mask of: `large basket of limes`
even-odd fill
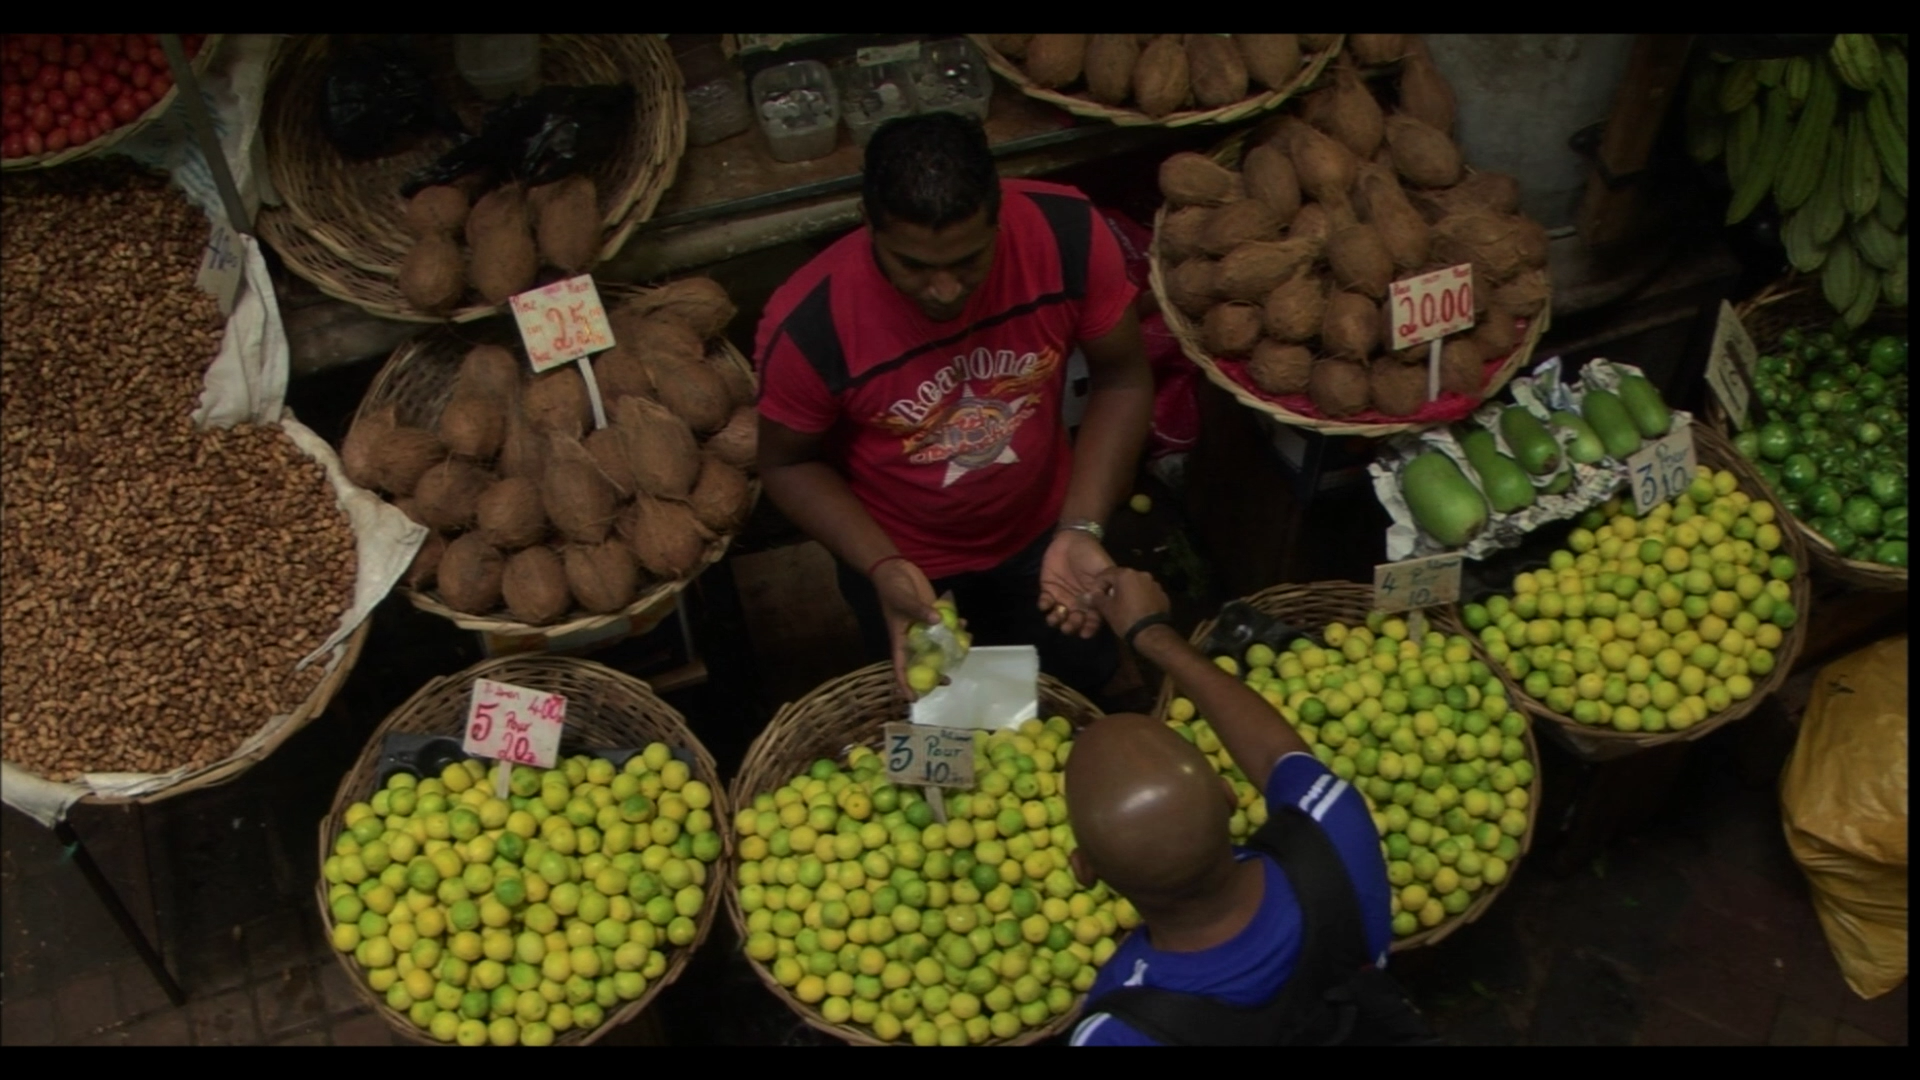
[[[1485,914],[1530,846],[1541,796],[1537,749],[1525,713],[1510,707],[1503,687],[1488,665],[1472,658],[1470,644],[1444,617],[1417,634],[1406,616],[1374,612],[1372,589],[1340,581],[1273,587],[1243,599],[1245,604],[1305,635],[1286,642],[1256,642],[1237,655],[1219,653],[1214,661],[1262,694],[1305,740],[1319,759],[1366,797],[1380,835],[1392,887],[1394,953],[1436,943]],[[1241,807],[1229,821],[1234,840],[1242,841],[1267,821],[1264,794],[1233,762],[1204,718],[1168,681],[1162,688],[1157,714],[1206,754],[1233,787]],[[1205,648],[1216,624],[1210,619],[1196,628],[1191,641]]]
[[[430,682],[382,723],[341,785],[319,832],[324,861],[316,896],[333,944],[357,991],[395,1031],[415,1040],[466,1045],[588,1044],[632,1018],[678,977],[712,926],[725,882],[728,804],[712,758],[681,717],[639,680],[583,659],[510,656]],[[479,677],[566,696],[565,728],[553,770],[512,769],[507,798],[496,797],[497,774],[460,751],[472,685]]]
[[[1785,681],[1801,649],[1810,599],[1805,548],[1773,493],[1719,432],[1698,421],[1692,427],[1699,468],[1692,489],[1638,517],[1617,501],[1587,513],[1543,566],[1520,567],[1511,589],[1476,598],[1458,609],[1463,625],[1519,705],[1548,722],[1578,754],[1598,761],[1670,742],[1693,740],[1748,714]]]
[[[1138,919],[1132,907],[1102,886],[1083,890],[1065,860],[1073,844],[1060,777],[1073,732],[1101,715],[1089,701],[1044,674],[1039,678],[1039,717],[1014,730],[974,733],[975,785],[944,791],[944,824],[920,788],[889,784],[878,752],[885,723],[907,720],[908,708],[890,665],[879,663],[830,682],[782,708],[750,749],[733,784],[737,860],[727,906],[756,972],[768,989],[812,1027],[854,1044],[1021,1045],[1058,1035],[1073,1024],[1096,971]]]
[[[1780,499],[1815,568],[1826,576],[1856,588],[1905,592],[1907,585],[1908,444],[1907,322],[1904,312],[1881,311],[1856,331],[1834,324],[1831,308],[1813,285],[1792,277],[1769,287],[1737,309],[1760,351],[1753,377],[1755,398],[1749,430],[1737,433],[1716,398],[1709,401],[1709,415]]]

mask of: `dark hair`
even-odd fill
[[[876,229],[895,219],[938,230],[966,220],[985,208],[989,223],[996,222],[1000,201],[999,180],[983,127],[972,118],[950,113],[932,113],[890,120],[875,132],[866,149],[862,199],[871,225]]]

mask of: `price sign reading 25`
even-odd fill
[[[886,778],[893,783],[923,786],[970,787],[974,781],[972,736],[970,731],[907,723],[890,723],[885,726],[883,752],[885,756]]]
[[[1460,264],[1416,277],[1393,282],[1390,289],[1392,317],[1392,349],[1399,350],[1474,326],[1474,290],[1471,264]]]
[[[543,372],[560,365],[612,347],[614,341],[604,308],[591,277],[582,275],[512,296],[510,303],[531,365],[536,372]]]
[[[554,763],[565,721],[566,703],[565,696],[480,678],[473,685],[462,749],[469,755],[546,769]]]

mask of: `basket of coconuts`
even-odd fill
[[[1462,418],[1524,366],[1548,324],[1547,231],[1518,213],[1519,187],[1510,176],[1467,169],[1452,139],[1454,96],[1417,39],[1409,38],[1397,79],[1370,81],[1343,58],[1330,85],[1306,96],[1299,106],[1225,142],[1209,154],[1182,152],[1163,161],[1158,180],[1167,201],[1156,216],[1150,279],[1171,331],[1209,378],[1244,404],[1281,422],[1334,435],[1384,436]],[[1444,340],[1439,361],[1439,396],[1429,400],[1429,345],[1391,350],[1392,282],[1463,263],[1472,266],[1476,325]],[[1376,91],[1391,87],[1393,100],[1384,106]]]
[[[409,516],[434,530],[403,580],[403,593],[419,608],[445,616],[464,629],[504,635],[554,637],[588,632],[654,609],[719,558],[759,497],[753,473],[756,445],[755,381],[747,360],[721,335],[736,310],[721,286],[706,278],[692,278],[653,288],[603,286],[616,346],[590,358],[606,424],[597,428],[592,401],[577,363],[533,374],[508,319],[435,329],[402,345],[369,387],[341,449],[342,461],[354,482],[383,493]]]

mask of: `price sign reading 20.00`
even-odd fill
[[[1399,350],[1474,326],[1474,301],[1472,269],[1470,264],[1460,264],[1416,277],[1393,282],[1390,288],[1392,323],[1392,349]]]
[[[887,780],[900,784],[947,787],[970,787],[974,781],[972,733],[968,730],[907,723],[889,723],[884,727],[884,751]]]
[[[479,678],[473,684],[463,745],[466,754],[546,769],[554,764],[565,720],[566,698],[562,695]]]

